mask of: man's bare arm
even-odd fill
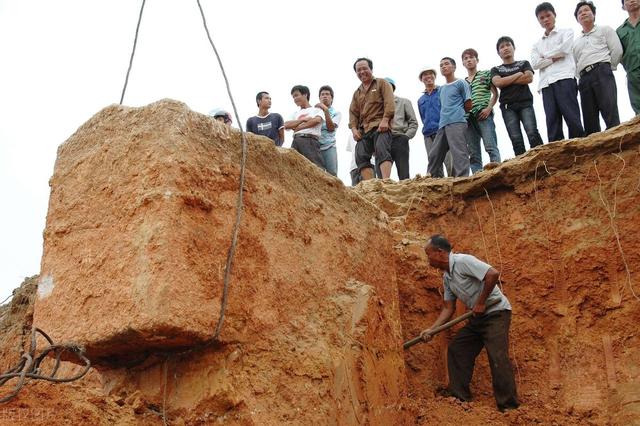
[[[522,71],[517,73],[503,77],[497,76],[497,75],[492,78],[492,82],[495,86],[499,88],[503,88],[508,86],[512,84],[522,76],[523,75]]]
[[[491,267],[487,272],[483,280],[483,289],[478,298],[477,302],[473,308],[473,312],[475,316],[484,314],[486,308],[485,304],[488,297],[493,290],[499,279],[500,274],[495,268]]]
[[[302,120],[289,120],[284,123],[284,128],[288,130],[292,130],[294,129],[302,123],[305,122]]]
[[[455,311],[455,301],[444,301],[444,305],[439,316],[429,329],[422,331],[420,335],[424,341],[428,341],[433,337],[430,333],[431,330],[443,324],[449,320],[452,316]]]
[[[527,70],[515,81],[515,84],[527,85],[533,82],[533,74],[532,72]]]
[[[318,116],[314,117],[314,118],[304,121],[294,128],[297,131],[313,127],[321,123],[322,119]]]

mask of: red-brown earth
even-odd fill
[[[50,333],[57,342],[75,341],[84,345],[97,367],[81,380],[63,385],[31,380],[13,400],[0,406],[0,424],[163,424],[163,418],[170,424],[508,424],[640,424],[640,289],[636,279],[640,258],[640,171],[640,120],[587,138],[545,145],[475,176],[459,179],[418,178],[405,182],[370,181],[350,190],[322,173],[296,153],[276,148],[260,138],[249,138],[245,208],[224,328],[217,344],[205,344],[218,319],[224,261],[231,234],[241,146],[239,135],[173,101],[163,101],[144,108],[108,107],[84,125],[60,149],[52,184],[41,277],[27,280],[0,313],[0,367],[4,371],[17,362],[34,324]],[[427,264],[422,246],[433,233],[447,234],[456,251],[474,254],[502,271],[501,286],[512,304],[511,350],[522,407],[504,414],[495,410],[485,353],[480,356],[472,387],[476,398],[469,404],[434,395],[436,389],[446,383],[446,344],[453,331],[403,352],[400,345],[433,322],[441,306],[441,275]],[[43,299],[34,288],[47,276],[53,277],[53,291]],[[80,367],[66,362],[61,374],[74,374]],[[1,388],[6,395],[14,381]]]

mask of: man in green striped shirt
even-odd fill
[[[467,116],[468,127],[465,135],[469,151],[471,172],[475,174],[483,169],[482,157],[480,145],[481,138],[491,163],[500,163],[501,159],[498,147],[494,120],[493,107],[497,101],[498,93],[491,81],[491,71],[477,71],[478,55],[476,50],[470,48],[463,51],[462,56],[463,65],[468,70],[468,75],[465,80],[470,84],[473,107]]]
[[[623,47],[623,52],[622,63],[627,73],[627,81],[629,96],[633,109],[636,115],[640,114],[640,28],[637,27],[640,20],[640,0],[622,0],[623,9],[626,10],[629,16],[621,26],[616,31]]]

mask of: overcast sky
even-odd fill
[[[458,60],[463,49],[473,46],[479,53],[479,69],[487,69],[500,63],[494,45],[501,35],[513,36],[516,46],[516,59],[529,59],[531,45],[543,34],[533,13],[538,0],[427,2],[404,1],[325,1],[314,4],[290,1],[237,1],[201,0],[213,38],[225,65],[242,123],[256,113],[255,94],[263,89],[272,93],[273,110],[286,118],[296,109],[289,94],[293,84],[304,84],[310,87],[314,104],[320,85],[329,84],[335,89],[335,107],[346,115],[344,124],[338,131],[339,177],[348,184],[350,156],[346,151],[348,104],[359,82],[351,67],[356,57],[367,56],[374,61],[374,76],[395,78],[398,95],[416,102],[424,88],[417,78],[422,66],[437,68],[441,57],[450,56]],[[49,194],[48,180],[52,176],[57,147],[87,120],[105,106],[119,102],[141,2],[130,0],[0,0],[0,200],[0,302],[27,276],[38,274]],[[195,0],[147,0],[140,31],[138,47],[124,104],[139,107],[166,97],[184,101],[191,109],[205,113],[216,107],[231,109],[222,77],[206,37]],[[627,17],[618,0],[597,2],[597,23],[615,28]],[[427,161],[420,131],[411,142],[411,174],[425,173]],[[556,1],[557,26],[581,30],[572,15],[576,2]],[[617,72],[620,114],[623,121],[632,117],[622,67]],[[495,108],[499,145],[503,159],[514,157],[498,108]],[[537,76],[532,85],[540,133],[547,142],[541,98],[536,92]],[[467,75],[459,60],[457,76]],[[292,138],[288,133],[286,147]]]

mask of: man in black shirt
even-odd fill
[[[271,98],[268,92],[261,91],[256,96],[256,102],[259,109],[258,115],[251,117],[247,120],[246,127],[246,131],[256,134],[266,136],[273,140],[276,146],[281,146],[284,142],[284,121],[281,115],[277,113],[269,113],[269,109],[271,108]]]
[[[542,140],[537,128],[537,124],[533,104],[533,96],[528,86],[533,80],[533,69],[528,61],[514,61],[515,44],[510,37],[504,36],[498,40],[496,46],[498,54],[504,63],[491,69],[491,76],[494,86],[500,89],[499,100],[503,118],[516,156],[522,154],[526,151],[520,123],[524,126],[531,148],[543,144]]]

